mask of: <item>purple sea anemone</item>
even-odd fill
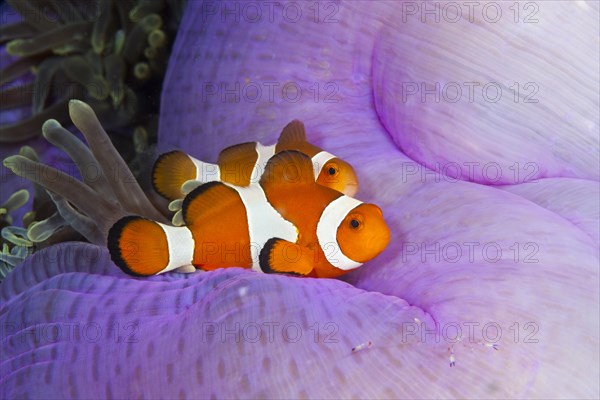
[[[591,2],[493,3],[352,2],[282,3],[189,1],[178,35],[163,88],[158,145],[181,148],[195,157],[212,161],[222,147],[249,140],[274,141],[282,125],[295,118],[304,120],[310,140],[353,164],[361,184],[359,199],[380,204],[392,232],[392,243],[381,256],[340,280],[264,275],[238,269],[191,274],[172,274],[144,279],[125,276],[110,260],[104,247],[82,243],[60,244],[34,254],[12,272],[0,286],[2,342],[0,376],[3,397],[156,398],[597,398],[600,394],[599,291],[598,60],[599,4]]]
[[[45,162],[60,170],[79,176],[76,168],[59,150],[36,138],[40,136],[42,123],[49,118],[68,123],[67,106],[69,99],[82,98],[92,104],[98,117],[128,163],[137,175],[149,144],[156,143],[159,97],[167,61],[183,8],[181,0],[155,1],[45,1],[9,0],[0,4],[0,98],[0,128],[1,158],[18,153],[36,161],[41,153]],[[0,193],[0,203],[9,202],[0,206],[0,226],[5,229],[0,244],[0,279],[34,249],[40,249],[61,241],[82,239],[63,218],[43,188],[23,181],[15,182],[15,177],[0,166],[3,189]],[[29,197],[19,190],[28,190],[32,193]],[[34,222],[37,226],[32,232]]]
[[[3,58],[0,94],[3,98],[2,110],[19,110],[22,117],[12,121],[0,121],[0,143],[19,142],[39,135],[39,127],[46,119],[53,118],[63,123],[68,122],[67,104],[70,98],[83,98],[93,104],[106,129],[119,133],[135,126],[152,132],[156,117],[156,103],[151,100],[159,90],[171,44],[169,38],[179,20],[182,7],[180,0],[140,1],[67,1],[7,0],[11,7],[3,4],[0,10],[2,25],[0,29],[0,44],[5,44]]]

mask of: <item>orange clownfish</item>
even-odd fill
[[[331,154],[307,142],[304,125],[299,120],[294,120],[284,128],[276,144],[269,146],[265,146],[257,142],[243,143],[226,148],[219,155],[217,164],[206,163],[196,159],[180,151],[172,151],[161,155],[154,164],[152,175],[153,186],[158,193],[169,200],[173,200],[183,198],[185,194],[181,189],[185,181],[194,180],[204,183],[215,181],[227,182],[239,186],[246,186],[257,183],[260,179],[268,161],[272,156],[286,150],[297,150],[312,158],[314,176],[318,184],[332,188],[349,196],[354,196],[359,188],[355,172],[351,165]]]
[[[108,244],[113,261],[127,273],[144,276],[158,274],[189,266],[205,270],[229,267],[250,268],[258,272],[291,274],[304,276],[333,278],[342,275],[379,255],[387,246],[390,240],[390,232],[378,207],[372,204],[367,204],[315,182],[311,158],[298,151],[284,151],[273,156],[268,163],[259,183],[243,187],[224,182],[215,181],[201,185],[188,194],[183,201],[182,210],[185,226],[175,227],[134,216],[128,216],[118,221],[109,231]]]

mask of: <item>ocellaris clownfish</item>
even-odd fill
[[[188,194],[183,201],[182,209],[185,226],[174,227],[135,216],[128,216],[118,221],[110,230],[107,242],[113,261],[127,273],[142,276],[153,275],[191,266],[205,270],[230,267],[250,268],[258,272],[273,273],[284,273],[303,276],[332,278],[342,275],[379,255],[387,246],[390,240],[390,233],[379,206],[362,202],[315,182],[312,159],[300,151],[281,151],[270,159],[258,184],[239,186],[230,183],[214,181],[201,185]]]
[[[157,193],[170,200],[182,199],[185,194],[181,189],[184,183],[191,180],[195,180],[204,183],[215,181],[227,182],[239,186],[247,186],[258,182],[261,177],[267,163],[272,156],[286,150],[297,150],[310,157],[313,164],[313,171],[317,183],[332,188],[349,196],[354,196],[358,189],[358,182],[354,169],[346,162],[306,141],[306,136],[304,124],[297,120],[293,120],[283,130],[276,144],[269,146],[265,146],[257,142],[249,142],[236,145],[224,149],[219,155],[217,164],[207,163],[196,159],[181,151],[172,151],[161,155],[154,164],[152,174],[152,182]]]

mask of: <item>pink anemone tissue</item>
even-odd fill
[[[173,274],[145,279],[127,277],[116,268],[103,248],[87,244],[60,244],[33,255],[2,283],[0,318],[3,328],[0,379],[2,398],[407,398],[599,398],[599,336],[599,9],[597,1],[569,2],[412,2],[404,1],[242,2],[188,1],[163,88],[158,148],[181,148],[197,158],[214,161],[221,148],[244,141],[274,142],[283,126],[296,117],[305,123],[309,140],[353,164],[360,180],[359,199],[380,204],[393,235],[389,248],[380,256],[341,280],[293,278],[234,269],[186,275]]]

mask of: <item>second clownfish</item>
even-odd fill
[[[258,182],[261,177],[270,158],[283,151],[290,150],[296,150],[310,157],[313,165],[313,172],[317,183],[331,188],[350,196],[354,196],[358,189],[358,182],[354,169],[346,162],[312,144],[307,142],[304,125],[299,120],[294,120],[284,128],[276,144],[269,146],[265,146],[257,142],[243,143],[226,148],[219,155],[217,164],[211,164],[196,159],[181,151],[172,151],[161,155],[154,164],[152,175],[152,180],[155,190],[164,197],[170,200],[181,199],[185,194],[182,190],[183,184],[188,181],[197,181],[204,183],[215,181],[227,182],[237,186],[247,186]]]
[[[113,261],[127,273],[144,276],[158,274],[189,266],[205,270],[229,267],[250,268],[258,272],[273,272],[315,277],[337,277],[374,258],[386,248],[390,240],[390,232],[378,207],[372,204],[367,204],[315,182],[311,158],[297,151],[284,151],[271,158],[259,183],[243,187],[222,182],[212,182],[201,185],[186,196],[182,205],[184,226],[178,227],[170,226],[135,216],[126,217],[118,221],[109,231],[108,244]]]

